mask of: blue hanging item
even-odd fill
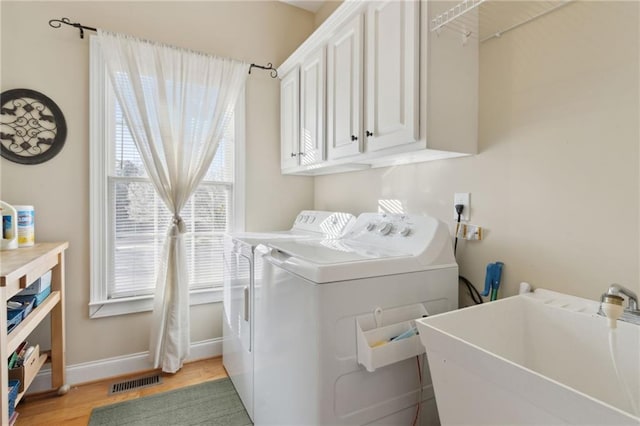
[[[490,295],[490,300],[493,301],[497,299],[498,290],[500,285],[502,270],[504,263],[502,262],[497,262],[493,263],[489,263],[486,269],[485,286],[484,291],[480,294],[485,297]]]

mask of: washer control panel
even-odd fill
[[[355,242],[408,252],[421,252],[434,236],[437,230],[444,227],[447,234],[446,225],[434,218],[422,215],[406,214],[363,213],[358,218],[344,238]]]
[[[411,234],[413,225],[411,220],[408,215],[394,215],[380,214],[375,217],[368,217],[368,221],[364,227],[364,231],[374,233],[374,232],[382,236],[392,236],[396,234],[405,237],[409,236]],[[352,231],[358,231],[360,217],[357,222]]]

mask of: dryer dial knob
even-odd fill
[[[378,232],[382,235],[387,235],[392,231],[393,227],[393,225],[392,224],[387,222],[388,223],[382,223],[378,229]]]
[[[404,237],[408,236],[411,232],[412,231],[410,227],[406,226],[400,230],[400,235]]]
[[[372,231],[376,228],[376,224],[372,222],[371,222],[367,224],[366,229],[366,230],[371,232]]]
[[[315,222],[316,218],[315,216],[309,216],[308,219],[308,223],[310,223],[310,224]]]

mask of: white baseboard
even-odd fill
[[[150,370],[152,368],[148,351],[128,355],[110,358],[67,366],[66,371],[66,382],[70,385],[78,384],[100,380],[121,375],[130,374],[142,371]],[[222,338],[215,338],[213,339],[197,342],[191,344],[190,355],[187,361],[191,361],[218,356],[222,355]],[[51,371],[49,367],[45,367],[36,376],[28,390],[28,394],[38,392],[45,391],[51,389]]]

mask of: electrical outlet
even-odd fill
[[[455,209],[455,205],[462,204],[464,207],[461,217],[461,220],[466,221],[470,221],[470,193],[454,193],[454,219],[457,221],[458,215]]]

